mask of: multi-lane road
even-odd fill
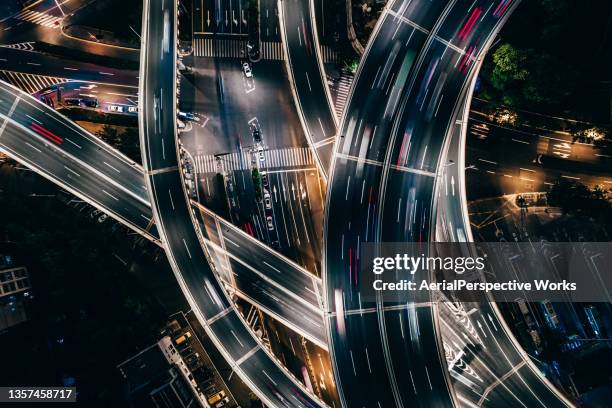
[[[329,91],[326,82],[326,75],[321,61],[320,48],[314,18],[313,4],[309,0],[303,1],[289,0],[280,2],[282,6],[280,16],[281,33],[285,49],[287,66],[294,98],[307,139],[314,152],[322,173],[326,176],[330,166],[337,129],[337,120]]]
[[[450,406],[456,403],[455,389],[464,403],[465,392],[480,393],[480,402],[493,400],[513,405],[546,407],[568,404],[529,366],[492,306],[481,307],[471,319],[486,326],[491,339],[482,342],[489,350],[500,326],[507,337],[503,345],[481,358],[476,349],[470,349],[453,327],[440,328],[437,306],[424,296],[405,305],[367,301],[361,298],[358,274],[360,247],[364,242],[432,240],[436,224],[436,195],[443,187],[452,162],[443,154],[477,62],[515,4],[511,1],[476,0],[470,5],[452,0],[435,4],[397,0],[388,4],[364,56],[343,122],[330,180],[325,235],[325,280],[330,344],[338,388],[345,406],[407,406],[415,401],[424,406]],[[141,135],[147,187],[143,186],[138,166],[115,153],[53,111],[47,111],[10,88],[2,88],[0,99],[0,137],[6,152],[40,171],[42,162],[50,178],[102,207],[118,207],[109,200],[138,203],[123,216],[118,209],[113,215],[123,221],[138,212],[149,229],[152,220],[143,209],[151,201],[161,237],[178,280],[194,310],[224,356],[265,402],[273,405],[316,406],[321,404],[304,391],[257,342],[233,307],[220,283],[239,288],[257,288],[261,269],[284,270],[288,267],[271,255],[264,256],[261,263],[243,261],[255,254],[252,241],[241,247],[245,235],[228,224],[223,232],[219,219],[201,211],[202,239],[194,229],[194,216],[184,190],[176,131],[176,3],[153,0],[145,2],[143,45],[140,84],[144,94],[141,103]],[[472,353],[490,386],[483,389],[451,387],[441,339],[453,339]],[[276,307],[291,309],[299,292],[309,297],[305,304],[319,303],[320,283],[313,279],[311,291],[295,290],[291,293],[280,284],[242,295],[278,300]],[[217,269],[221,283],[210,268],[208,261]],[[304,285],[299,278],[286,286]],[[79,159],[86,156],[100,159],[92,162]],[[33,139],[23,144],[23,132]],[[297,41],[303,40],[298,23]],[[127,178],[124,183],[116,183],[116,177]],[[305,273],[295,265],[295,275]]]
[[[177,109],[177,79],[175,71],[176,63],[177,1],[152,0],[144,2],[140,87],[143,93],[141,100],[140,131],[143,160],[150,199],[153,204],[153,213],[170,263],[180,285],[195,314],[219,350],[236,372],[266,404],[273,406],[317,407],[322,405],[282,368],[262,346],[235,309],[211,269],[206,254],[194,227],[194,221],[185,191],[180,171],[180,156],[176,125]]]
[[[140,166],[49,107],[37,101],[28,95],[6,84],[0,85],[0,115],[6,124],[7,133],[1,136],[1,150],[12,157],[37,170],[51,180],[58,183],[64,188],[101,209],[148,238],[156,240],[156,232],[152,225],[148,199]]]

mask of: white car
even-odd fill
[[[272,231],[274,230],[274,226],[273,219],[271,216],[267,216],[266,218],[267,226],[268,230]]]
[[[138,111],[138,106],[129,106],[128,108],[128,112],[133,113],[139,112]]]
[[[265,207],[266,209],[270,209],[272,208],[271,197],[269,193],[269,192],[264,190],[263,200],[264,200]]]
[[[253,76],[251,67],[250,67],[249,63],[245,62],[242,65],[242,69],[244,73],[247,78],[251,78]]]
[[[116,112],[120,113],[124,112],[124,108],[123,106],[115,105],[109,105],[108,108],[110,112]]]

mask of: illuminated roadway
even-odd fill
[[[151,0],[144,3],[140,85],[142,94],[140,100],[140,132],[143,160],[150,199],[153,204],[153,212],[167,256],[181,288],[197,317],[220,352],[240,377],[262,401],[271,406],[314,407],[324,405],[311,395],[307,394],[297,380],[291,378],[260,344],[237,312],[213,273],[194,227],[191,210],[184,188],[179,168],[179,155],[176,124],[176,47],[177,1]]]
[[[362,300],[357,272],[360,247],[363,242],[377,240],[379,220],[378,214],[382,176],[381,161],[384,157],[398,104],[410,83],[410,77],[420,52],[426,46],[431,31],[440,17],[446,13],[447,2],[411,1],[395,1],[388,4],[368,45],[354,83],[343,119],[330,176],[324,235],[324,286],[326,290],[330,350],[340,397],[345,406],[383,407],[422,406],[453,406],[450,385],[446,378],[448,372],[440,358],[437,345],[437,334],[430,323],[435,316],[427,304],[404,304],[384,311],[378,302]],[[387,317],[394,320],[385,325]],[[395,341],[390,345],[387,338]]]
[[[337,127],[337,121],[333,105],[326,82],[326,76],[322,63],[314,18],[313,5],[310,0],[281,0],[279,4],[279,17],[283,42],[285,49],[287,68],[296,106],[308,141],[315,154],[322,173],[326,177],[330,167]]]
[[[141,215],[146,215],[149,201],[146,190],[142,184],[142,175],[140,167],[122,157],[117,158],[117,153],[91,135],[81,129],[50,109],[27,97],[20,95],[18,91],[3,84],[0,88],[0,118],[0,136],[2,148],[6,153],[48,177],[82,198],[86,198],[96,206],[103,207],[105,211],[119,206],[113,201],[119,201],[123,203],[136,203],[132,208],[128,208],[130,204],[125,204],[125,209],[130,210],[123,214],[120,209],[111,211],[111,215],[123,222],[132,218],[139,218],[132,216],[137,212]],[[430,65],[425,65],[420,61],[422,81],[417,83],[426,83],[428,78],[436,77],[440,79],[444,75],[444,79],[432,83],[451,83],[451,88],[429,90],[426,86],[410,93],[406,102],[402,103],[403,115],[397,124],[394,137],[396,141],[393,150],[389,150],[391,161],[386,158],[386,170],[390,173],[386,183],[396,182],[400,185],[417,186],[421,189],[418,194],[414,192],[414,208],[417,208],[416,197],[431,195],[427,182],[415,181],[427,177],[434,178],[430,173],[434,174],[440,167],[452,169],[440,155],[436,156],[436,149],[441,152],[444,140],[438,141],[433,141],[434,147],[429,153],[431,157],[426,157],[427,148],[420,146],[410,162],[410,151],[406,152],[404,138],[407,133],[400,130],[410,128],[413,134],[417,134],[421,128],[427,129],[420,134],[438,135],[448,133],[448,128],[454,119],[450,122],[446,119],[436,119],[432,122],[439,122],[438,129],[446,124],[446,132],[440,133],[429,122],[434,118],[454,118],[453,113],[462,98],[461,93],[465,85],[472,76],[472,59],[466,58],[466,72],[461,72],[462,76],[453,71],[457,66],[462,67],[461,58],[455,55],[456,61],[450,55],[449,60],[444,60],[445,53],[450,51],[434,47],[431,54],[426,57],[423,61],[430,61]],[[540,375],[523,361],[527,358],[509,337],[503,342],[503,346],[498,346],[501,352],[493,352],[494,348],[487,348],[488,353],[481,353],[479,358],[474,351],[475,358],[481,360],[481,371],[487,371],[492,379],[488,384],[503,385],[499,387],[489,387],[481,390],[488,400],[494,398],[523,406],[555,406],[560,404],[558,394],[551,391],[551,387],[541,379]],[[387,108],[395,110],[399,99],[400,89],[406,85],[409,73],[404,71],[411,68],[415,55],[408,52],[402,56],[399,50],[395,55],[392,47],[390,56],[394,59],[403,59],[399,65],[392,61],[389,65],[394,65],[400,69],[394,68],[399,74],[393,75],[395,82],[383,80],[381,86],[387,84],[386,90],[393,89],[389,101],[392,105],[384,106],[385,112],[376,112],[382,120],[374,123],[383,124],[385,128],[375,127],[369,130],[368,141],[369,149],[378,146],[379,150],[371,153],[376,155],[380,161],[383,152],[388,148],[377,143],[373,143],[376,135],[385,134],[390,132],[391,125],[396,122],[390,120],[393,115],[387,112]],[[190,226],[191,221],[180,180],[180,176],[174,166],[178,166],[173,138],[168,138],[169,158],[163,157],[165,148],[159,148],[162,159],[154,169],[165,168],[171,168],[166,172],[149,176],[163,187],[172,184],[170,176],[178,181],[178,189],[168,188],[169,201],[165,203],[167,209],[174,206],[173,197],[184,201]],[[245,274],[244,280],[254,285],[260,277],[256,272],[264,268],[261,264],[254,267],[246,266],[243,260],[253,256],[253,252],[259,253],[259,249],[245,248],[250,245],[249,241],[238,255],[231,253],[234,269],[242,269],[241,274]],[[488,329],[491,335],[498,332],[497,328],[506,329],[503,323],[497,320],[496,310],[480,309],[471,318],[475,323],[474,328],[479,323]],[[210,251],[215,250],[221,255],[226,256],[228,251],[219,249],[238,242],[244,238],[239,231],[226,231],[225,235],[218,228],[217,233],[223,237],[223,245],[218,245],[222,241],[214,242],[211,238],[206,244]],[[392,240],[405,240],[406,230],[392,225],[400,223],[394,220],[388,223],[394,228],[382,229],[384,234],[390,234]],[[418,314],[429,307],[408,308],[402,311],[384,311],[385,317],[392,318],[406,312],[406,319],[411,319],[410,314]],[[408,25],[414,29],[409,38],[413,37],[417,31],[425,34],[414,26],[402,21],[400,25],[397,21],[388,28],[393,28],[393,34],[387,33],[392,38],[403,38],[399,35],[404,29],[403,25]],[[420,224],[421,226],[418,239],[426,238],[429,233],[427,225],[431,216],[426,214]],[[494,32],[497,28],[494,21],[489,22],[485,19],[485,23],[481,22],[480,34],[487,30]],[[426,123],[408,123],[407,117],[412,119],[419,116],[416,112],[425,111]],[[363,188],[364,193],[368,193],[368,215],[371,205],[376,201],[370,201],[372,196],[376,199],[377,191]],[[474,57],[485,49],[482,38],[473,52]],[[374,76],[389,75],[384,73],[387,66],[379,66]],[[395,202],[385,196],[385,202],[390,201],[389,207],[395,206],[396,213],[400,201]],[[511,376],[505,377],[503,381],[499,381],[499,373],[506,373],[509,369],[514,371],[510,372]],[[490,344],[496,336],[485,337],[479,336],[486,344]],[[149,217],[145,225],[136,226],[142,230],[151,226],[149,208]],[[163,101],[173,107],[174,102],[172,94]],[[454,96],[454,103],[447,102],[442,103],[449,94]],[[487,2],[476,3],[476,8],[480,7],[484,10],[487,6]],[[165,135],[169,128],[166,122],[164,130],[160,129],[157,133]],[[474,34],[465,36],[464,42],[474,45],[470,42]],[[394,10],[399,10],[403,16],[409,15],[409,10],[400,10],[399,6]],[[171,217],[172,229],[181,224]],[[370,352],[366,352],[366,362],[369,367],[371,356]],[[369,162],[360,163],[373,166],[377,166],[372,158]],[[426,380],[431,381],[431,372],[426,369]],[[362,128],[363,123],[358,123],[354,121],[353,126],[359,125],[366,133],[368,128]],[[448,330],[457,337],[455,341],[460,342],[459,333]],[[316,297],[305,303],[312,304],[319,301]],[[397,158],[406,161],[402,169]],[[409,234],[416,234],[419,229],[412,225],[413,231]],[[408,198],[405,202],[409,202],[412,192],[404,193]],[[24,143],[24,134],[33,138]],[[360,72],[366,72],[371,67],[361,67]],[[458,36],[461,32],[454,32],[450,28],[448,32]],[[474,12],[474,9],[465,8],[462,12]],[[378,30],[384,33],[385,27],[381,24]],[[416,22],[415,15],[406,21]],[[353,92],[359,96],[359,89],[358,85]],[[278,288],[281,295],[286,294],[282,288]],[[81,161],[79,157],[88,157],[87,161]],[[392,214],[386,217],[392,219],[394,211],[388,210]],[[488,11],[492,16],[493,7],[489,7]],[[100,184],[109,186],[100,190]],[[463,19],[467,16],[456,11]],[[366,53],[366,58],[374,58],[369,57],[371,50]],[[394,343],[388,343],[387,347],[394,347]],[[410,380],[414,378],[411,371],[409,371]],[[385,219],[385,215],[383,211],[379,216]],[[194,245],[199,245],[196,235]],[[393,99],[393,93],[397,90],[397,96]],[[387,22],[392,21],[386,13]],[[380,37],[376,36],[374,42],[379,41]],[[399,213],[408,211],[400,208]],[[442,55],[443,59],[436,59],[436,51],[438,58]],[[361,172],[368,166],[361,166]],[[459,216],[452,216],[448,219],[455,219]],[[389,41],[389,46],[393,46],[393,41]],[[411,235],[412,239],[416,239],[417,235]],[[345,185],[348,194],[350,187]],[[501,367],[507,363],[509,368]],[[370,107],[370,112],[377,109]],[[364,143],[360,143],[359,148],[363,147]],[[175,164],[170,166],[165,164],[172,164],[173,159]],[[118,177],[122,183],[115,181]],[[229,314],[224,316],[219,320],[223,320]],[[155,98],[147,98],[149,102]],[[461,173],[457,173],[457,181]],[[407,181],[405,177],[413,177]],[[387,338],[393,337],[386,333]],[[395,186],[389,191],[395,191]],[[147,217],[141,217],[144,222]],[[400,227],[406,228],[406,223]],[[403,239],[396,238],[404,235]],[[443,24],[441,29],[447,28]],[[90,157],[97,157],[92,161]],[[185,249],[189,248],[185,242]],[[373,88],[377,85],[376,79]],[[390,240],[384,237],[383,241]],[[487,29],[486,22],[490,24]],[[451,35],[448,39],[455,38]],[[406,113],[411,109],[412,113]],[[419,24],[420,29],[424,27]],[[407,175],[402,173],[412,173]],[[410,219],[405,215],[405,219]],[[252,272],[252,276],[247,275]],[[143,196],[147,199],[142,200]],[[173,207],[172,212],[176,211]],[[371,69],[377,66],[373,65]]]

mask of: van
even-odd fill
[[[220,391],[208,397],[208,403],[213,406],[220,401],[226,396],[224,391]]]
[[[181,344],[191,337],[191,336],[190,332],[185,332],[184,334],[175,340],[176,344],[179,345]]]

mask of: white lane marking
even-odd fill
[[[182,240],[187,251],[189,258],[192,259],[192,257],[186,242],[184,238]]]
[[[39,152],[40,154],[41,150],[35,147],[28,142],[26,142],[26,145],[30,146],[33,149]]]
[[[120,173],[120,171],[118,169],[106,162],[103,162],[103,164],[104,164],[118,173]]]
[[[74,174],[79,177],[80,177],[80,174],[70,168],[66,166],[64,166],[65,169],[70,172]]]
[[[279,273],[281,273],[281,271],[268,263],[269,262],[263,261],[264,265],[265,264],[272,269]]]
[[[104,193],[112,198],[117,201],[119,201],[117,197],[114,196],[105,190],[102,190],[103,192]]]
[[[77,147],[77,148],[81,149],[82,147],[76,143],[72,141],[72,140],[68,138],[64,138],[64,140],[65,140]]]

